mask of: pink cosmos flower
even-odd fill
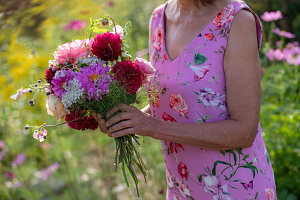
[[[266,54],[266,56],[270,61],[274,61],[274,59],[280,61],[284,59],[285,57],[284,53],[279,49],[273,50],[274,49],[270,49]]]
[[[85,28],[86,26],[86,22],[84,21],[78,20],[74,20],[72,21],[68,24],[63,27],[64,32],[65,31],[69,31],[68,30],[72,29],[76,31],[79,31]]]
[[[70,43],[66,43],[62,45],[58,46],[57,50],[58,51],[54,52],[54,60],[63,65],[64,64],[69,63],[73,64],[77,59],[88,56],[88,53],[85,45],[89,43],[88,39],[84,39],[86,40],[76,40]]]
[[[29,92],[30,90],[30,88],[25,88],[27,89],[20,88],[20,89],[16,91],[18,92],[14,95],[10,96],[11,99],[17,100],[21,95]]]
[[[26,158],[26,156],[23,152],[22,154],[18,154],[15,159],[12,163],[13,168],[14,167],[18,167],[17,166],[22,164]]]
[[[39,131],[36,130],[33,135],[33,138],[39,140],[41,142],[42,142],[46,139],[47,133],[48,132],[44,129],[43,129]]]
[[[280,36],[285,37],[290,39],[295,38],[295,35],[289,32],[282,30],[278,29],[280,28],[276,28],[272,30],[272,32]]]
[[[0,147],[1,149],[4,148],[5,143],[3,142],[5,141],[0,140]]]
[[[264,12],[264,13],[261,17],[264,21],[268,22],[272,21],[276,21],[280,19],[282,19],[283,16],[282,15],[281,11],[277,10],[279,11]]]
[[[47,181],[49,177],[50,176],[52,175],[54,171],[55,171],[59,168],[59,164],[60,163],[56,162],[55,163],[51,165],[45,169],[39,172],[38,174],[42,180]]]

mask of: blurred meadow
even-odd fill
[[[77,131],[65,126],[48,129],[48,138],[42,143],[32,138],[32,132],[27,132],[23,129],[26,124],[39,125],[45,123],[56,124],[55,118],[48,115],[45,106],[46,100],[45,95],[41,95],[33,108],[28,103],[29,96],[22,96],[17,102],[9,98],[18,89],[41,79],[57,46],[72,40],[87,38],[85,31],[91,18],[95,19],[105,13],[109,13],[119,25],[124,26],[129,19],[132,23],[132,27],[129,32],[130,55],[148,58],[148,32],[149,20],[153,9],[165,1],[159,0],[63,0],[0,0],[0,159],[0,199],[7,200],[48,200],[52,199],[75,200],[85,199],[120,200],[138,199],[132,181],[129,190],[124,182],[121,171],[115,172],[113,163],[115,147],[114,141],[98,130],[94,131]],[[283,200],[295,200],[300,199],[300,134],[299,130],[300,116],[299,92],[300,38],[300,0],[247,0],[248,5],[261,17],[264,29],[263,44],[261,54],[262,75],[261,90],[261,110],[260,121],[265,141],[275,173],[278,199]],[[165,200],[166,188],[164,162],[160,142],[146,137],[141,152],[149,169],[147,185],[141,180],[140,187],[141,199],[150,200]],[[264,13],[279,10],[282,14],[282,18],[275,19]],[[140,109],[148,104],[146,94],[143,99],[136,107]]]

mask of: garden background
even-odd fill
[[[49,129],[47,140],[42,143],[32,138],[32,132],[24,132],[24,124],[55,124],[55,118],[48,115],[45,106],[46,99],[41,95],[35,106],[31,107],[24,96],[18,102],[9,98],[20,88],[39,80],[48,66],[48,60],[52,59],[52,54],[58,46],[73,39],[85,39],[85,30],[90,18],[94,19],[105,13],[112,15],[118,24],[124,26],[129,19],[133,25],[129,33],[129,44],[131,48],[130,54],[147,58],[149,19],[154,8],[164,2],[160,0],[117,0],[113,1],[93,0],[0,0],[0,157],[0,199],[36,199],[72,199],[76,200],[83,199],[123,200],[132,199],[137,199],[134,186],[131,182],[131,189],[126,188],[120,171],[115,172],[113,165],[115,147],[112,139],[98,131],[76,131],[65,126]],[[262,20],[264,30],[263,47],[261,53],[262,76],[261,89],[261,113],[260,120],[265,141],[275,173],[278,199],[283,200],[295,200],[300,199],[300,142],[299,125],[300,121],[299,98],[299,75],[300,53],[298,41],[300,40],[300,0],[248,0],[246,2],[261,17],[265,11],[281,11],[283,18],[275,21],[267,22]],[[142,153],[149,169],[148,184],[141,182],[140,187],[142,199],[149,200],[165,199],[166,187],[164,164],[160,142],[146,137]],[[276,27],[294,34],[290,39],[285,31],[275,34],[271,31]],[[137,106],[140,110],[148,103],[145,95],[143,101]]]

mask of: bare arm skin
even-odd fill
[[[228,44],[224,59],[224,68],[226,79],[227,99],[227,103],[230,116],[230,120],[197,124],[195,123],[179,123],[163,121],[148,115],[138,110],[132,106],[124,105],[118,105],[109,112],[110,115],[118,110],[126,111],[111,118],[105,123],[110,132],[109,136],[114,137],[118,137],[129,134],[138,134],[155,138],[161,140],[166,140],[193,146],[205,148],[220,149],[245,148],[252,146],[254,140],[257,132],[260,110],[260,66],[256,30],[256,26],[254,17],[249,11],[241,10],[234,19],[228,41]],[[126,118],[126,121],[118,123],[117,122]]]

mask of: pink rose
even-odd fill
[[[172,94],[169,98],[169,104],[170,108],[174,109],[175,110],[180,113],[179,114],[180,116],[184,116],[184,115],[188,114],[189,110],[189,108],[187,104],[185,102],[182,96],[179,94],[172,93]]]

